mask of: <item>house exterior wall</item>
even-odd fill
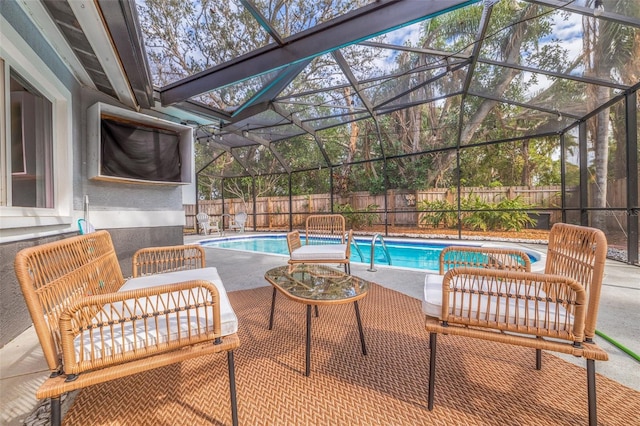
[[[92,88],[82,87],[55,50],[17,2],[9,0],[0,2],[0,38],[19,46],[28,46],[29,55],[48,68],[44,72],[55,76],[57,82],[69,95],[67,100],[70,104],[69,137],[63,142],[68,144],[70,170],[58,170],[54,162],[54,180],[59,177],[62,182],[67,175],[72,191],[64,187],[68,204],[64,214],[51,218],[43,225],[36,220],[29,222],[30,218],[16,217],[15,209],[0,207],[0,348],[31,326],[31,321],[14,272],[13,264],[15,256],[20,249],[78,234],[77,220],[83,217],[83,207],[85,195],[89,198],[90,220],[97,229],[105,229],[110,232],[125,277],[131,275],[131,257],[136,250],[142,247],[183,244],[184,212],[182,206],[182,187],[174,185],[154,185],[119,183],[89,180],[87,172],[87,147],[90,142],[86,122],[88,108],[98,101],[127,108],[116,100]],[[147,111],[141,112],[160,117],[158,113]],[[27,63],[26,67],[37,65]]]

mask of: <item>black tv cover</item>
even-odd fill
[[[124,122],[103,118],[101,122],[101,174],[115,177],[164,182],[181,182],[181,165],[178,133],[128,122]]]

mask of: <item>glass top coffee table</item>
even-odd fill
[[[273,287],[272,302],[269,323],[269,331],[273,326],[276,293],[278,291],[290,299],[307,305],[306,332],[306,362],[305,375],[310,376],[311,313],[311,307],[315,305],[317,317],[319,305],[328,305],[354,303],[356,317],[363,355],[367,354],[358,304],[358,300],[366,296],[371,283],[365,280],[330,267],[314,264],[296,264],[277,267],[266,272],[265,278]]]

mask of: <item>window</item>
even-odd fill
[[[10,76],[10,113],[11,189],[10,206],[21,207],[54,208],[52,162],[52,107],[51,102],[30,86],[16,73],[11,69]]]
[[[62,232],[72,228],[74,221],[73,198],[73,176],[78,170],[73,171],[72,106],[72,94],[57,73],[69,73],[66,69],[58,67],[56,73],[14,29],[0,16],[0,122],[0,230],[0,243]],[[46,54],[47,46],[41,46],[42,54]],[[71,74],[65,74],[64,78],[68,81]]]

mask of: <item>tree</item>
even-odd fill
[[[639,69],[640,37],[634,29],[617,23],[586,16],[583,20],[584,34],[585,74],[605,81],[618,80],[628,83],[638,81]],[[625,170],[623,157],[619,154],[625,150],[626,138],[621,128],[624,122],[624,111],[622,104],[614,109],[604,108],[588,124],[589,135],[591,136],[594,153],[594,181],[597,189],[593,192],[592,207],[603,208],[607,207],[607,189],[609,174],[610,128],[613,122],[616,147],[619,169]],[[640,11],[640,6],[637,2],[615,1],[598,3],[594,0],[590,6],[630,16]],[[602,85],[589,87],[587,99],[590,110],[594,110],[608,101],[611,97],[611,89]],[[592,215],[592,226],[606,230],[606,217],[603,211],[594,211]]]
[[[637,72],[638,44],[634,29],[603,22],[594,28],[591,17],[585,38],[586,54],[567,62],[567,51],[559,40],[552,39],[556,16],[569,13],[517,0],[504,0],[494,4],[485,38],[481,42],[481,60],[476,63],[471,89],[476,95],[442,96],[461,91],[467,78],[468,66],[460,66],[463,56],[472,54],[478,31],[478,23],[487,6],[473,5],[426,20],[417,46],[422,52],[395,51],[393,70],[375,70],[376,50],[362,45],[346,46],[339,51],[362,83],[356,92],[346,82],[337,53],[314,58],[278,97],[279,107],[310,123],[319,115],[332,115],[313,126],[330,126],[316,134],[281,139],[276,129],[267,147],[235,148],[207,168],[206,176],[266,175],[285,171],[279,157],[271,151],[278,151],[294,171],[305,169],[310,171],[292,174],[293,192],[319,191],[328,185],[329,174],[315,173],[315,168],[340,165],[332,169],[334,184],[344,192],[360,189],[447,187],[458,183],[455,175],[457,158],[462,160],[461,178],[470,185],[534,185],[559,181],[559,163],[552,156],[558,149],[558,138],[534,138],[504,145],[475,147],[471,149],[445,149],[560,129],[555,113],[526,107],[527,102],[559,111],[563,105],[596,106],[612,94],[606,90],[586,94],[584,83],[547,76],[549,83],[538,94],[531,91],[539,82],[535,72],[521,72],[517,65],[564,72],[587,70],[596,78],[621,79]],[[140,6],[156,83],[164,84],[216,65],[270,42],[269,36],[244,9],[232,2],[149,0]],[[253,2],[283,38],[367,3],[329,0],[310,2],[301,0]],[[199,100],[221,109],[234,110],[276,73],[267,74],[199,96]],[[598,150],[596,175],[606,183],[608,163],[602,160],[608,151],[608,115],[603,113],[589,133],[605,141],[594,143]],[[410,106],[372,120],[357,120],[364,109],[361,90],[382,113],[386,107]],[[638,7],[634,2],[607,2],[607,8]],[[198,149],[197,156],[218,155],[220,149]],[[607,53],[608,64],[597,64],[594,58]],[[451,56],[425,53],[428,49],[450,52]],[[617,162],[621,161],[622,146],[616,142]],[[511,67],[491,64],[490,60],[516,65]],[[203,176],[203,191],[213,188]],[[285,191],[280,180],[273,192]],[[491,98],[513,100],[512,105]],[[613,133],[624,130],[616,123]],[[617,48],[606,51],[611,42]],[[439,99],[421,105],[425,99]],[[392,73],[388,78],[373,78]],[[363,163],[353,168],[350,162]],[[410,156],[427,150],[428,154]]]
[[[186,1],[182,0],[146,0],[137,4],[155,86],[162,86],[212,67],[272,42],[269,35],[246,9],[234,2],[211,0]],[[262,0],[253,2],[281,37],[285,38],[354,9],[367,4],[367,0],[319,0],[310,2],[303,0],[271,1]],[[198,96],[197,100],[210,106],[231,112],[258,91],[275,75],[276,71]],[[281,95],[282,100],[301,91],[319,89],[336,80],[340,70],[330,53],[313,59]],[[353,108],[351,100],[352,94],[347,92],[337,93],[320,92],[295,99],[302,104],[315,105],[319,112],[332,111],[332,108]],[[365,73],[372,68],[372,56],[366,51],[354,45],[340,50],[348,63]],[[282,172],[282,165],[272,160],[268,169],[263,165],[254,171],[257,161],[247,166],[254,173]],[[208,168],[209,174],[224,173],[232,164],[226,160],[234,158],[226,155],[221,158],[219,167]],[[352,151],[358,132],[358,123],[352,123],[351,128],[353,140],[350,145]],[[316,141],[299,137],[298,141],[309,153],[309,145]],[[208,150],[197,150],[196,156],[209,154]],[[204,165],[209,159],[201,160]],[[275,143],[273,149],[280,149]],[[322,166],[327,165],[322,158]]]
[[[396,146],[393,136],[388,138],[387,152],[415,153],[425,150],[464,145],[477,140],[498,140],[518,131],[526,121],[528,131],[535,134],[534,128],[543,128],[550,116],[536,116],[523,108],[505,106],[492,99],[470,96],[463,99],[458,95],[439,102],[431,102],[393,112],[391,122],[381,120],[384,134],[395,135],[399,142]],[[550,16],[540,16],[543,10],[540,6],[512,1],[503,1],[494,6],[488,33],[492,35],[483,41],[486,52],[493,52],[495,59],[513,64],[520,64],[524,52],[533,60],[559,63],[561,59],[557,40],[540,49],[537,42],[552,31]],[[470,55],[474,45],[478,22],[484,7],[467,7],[429,20],[425,25],[419,48],[433,48]],[[413,55],[405,52],[397,57],[398,70],[426,69],[413,74],[412,86],[418,88],[406,94],[406,102],[433,98],[443,93],[453,93],[461,88],[466,78],[466,68],[452,72],[453,58],[437,69],[427,68],[429,55]],[[483,90],[493,97],[505,96],[517,100],[524,97],[524,87],[534,82],[526,82],[521,72],[514,68],[504,68],[478,63],[474,77],[477,91]],[[412,157],[398,162],[397,175],[407,175],[414,162],[422,163],[424,179],[419,179],[426,188],[452,185],[448,177],[455,164],[457,153],[455,149],[432,154],[426,164],[424,158]],[[522,185],[533,183],[536,166],[532,161],[544,161],[531,153],[541,151],[534,145],[543,142],[535,141],[533,146],[527,146],[531,142],[523,142],[518,152],[518,161],[523,161],[517,178],[504,179]],[[505,172],[512,168],[513,162],[505,163]],[[440,75],[439,79],[424,85]],[[500,151],[496,148],[484,151]],[[497,171],[500,176],[506,173]],[[470,174],[478,170],[471,169]],[[511,25],[514,21],[520,24]]]

